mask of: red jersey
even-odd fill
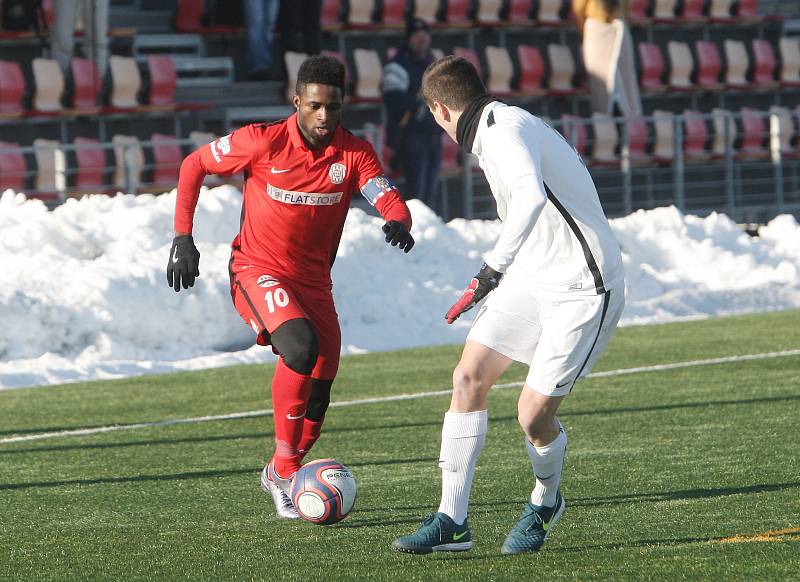
[[[243,127],[190,154],[182,164],[179,178],[174,226],[176,232],[191,233],[194,213],[205,174],[230,174],[244,170],[245,177],[240,231],[232,242],[234,263],[263,267],[268,272],[292,278],[311,286],[331,286],[330,272],[353,194],[359,190],[386,220],[397,220],[410,229],[411,217],[407,207],[394,186],[384,173],[371,145],[340,126],[335,130],[329,147],[314,153],[302,138],[295,113],[287,119],[269,124],[254,124]]]

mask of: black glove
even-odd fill
[[[459,300],[450,308],[445,316],[448,324],[452,324],[461,314],[469,310],[482,300],[486,295],[497,287],[504,274],[496,271],[484,263],[479,272],[471,281],[469,285],[464,291]]]
[[[397,221],[392,220],[385,223],[382,228],[383,232],[386,233],[385,241],[393,246],[397,246],[407,254],[413,247],[415,243],[414,239],[404,225]]]
[[[185,290],[189,287],[193,287],[196,277],[199,277],[199,264],[200,254],[195,245],[191,235],[179,235],[174,238],[170,253],[167,269],[167,282],[177,293],[182,285]]]

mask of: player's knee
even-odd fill
[[[285,322],[272,333],[272,344],[276,349],[287,366],[298,374],[307,375],[311,373],[316,363],[319,353],[319,342],[315,331],[307,319],[300,318]]]
[[[540,409],[528,409],[518,408],[518,421],[521,427],[528,437],[535,439],[539,438],[551,431],[554,420],[553,416],[547,411]]]
[[[458,364],[453,372],[453,385],[454,391],[466,394],[472,394],[480,392],[482,382],[480,377],[475,369],[470,367]]]
[[[317,422],[321,421],[324,417],[330,402],[330,397],[333,380],[318,380],[314,379],[312,383],[312,388],[306,412],[306,418],[312,421]]]

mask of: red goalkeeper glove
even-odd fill
[[[503,274],[493,269],[484,263],[479,272],[472,280],[459,299],[448,311],[445,316],[448,324],[452,324],[461,314],[469,310],[484,298],[490,292],[498,286]]]

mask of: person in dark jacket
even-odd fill
[[[418,96],[424,71],[435,59],[431,51],[431,37],[428,25],[423,19],[412,19],[406,27],[404,44],[393,59],[384,66],[381,87],[387,111],[387,143],[395,153],[390,165],[404,174],[405,180],[403,191],[405,199],[418,198],[436,212],[437,206],[438,180],[442,155],[441,128],[437,125],[423,100]]]

